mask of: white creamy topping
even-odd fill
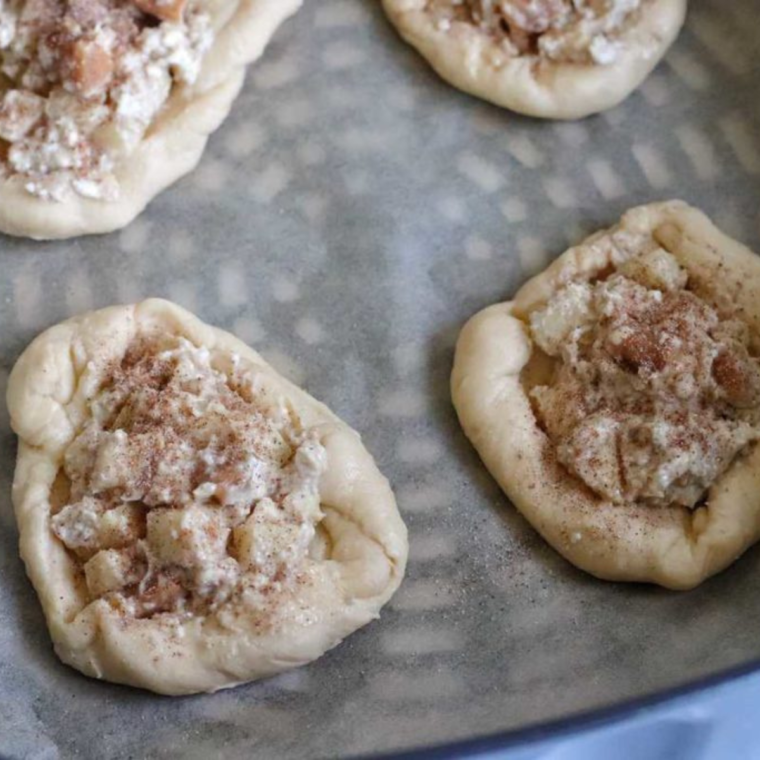
[[[616,272],[593,282],[571,282],[559,289],[547,303],[530,315],[531,334],[537,347],[558,362],[551,383],[534,387],[531,392],[538,417],[555,446],[558,460],[601,497],[616,502],[640,502],[655,505],[679,504],[691,508],[748,444],[760,438],[760,361],[750,353],[748,327],[737,319],[722,318],[715,309],[688,289],[688,276],[673,256],[654,242],[623,237],[599,243],[618,247]]]
[[[442,31],[449,31],[455,22],[475,25],[483,32],[499,41],[505,53],[512,56],[533,55],[560,62],[585,63],[607,66],[617,61],[624,49],[620,39],[622,34],[636,18],[639,11],[649,0],[429,0],[427,10],[433,15],[437,28]]]
[[[69,16],[68,4],[38,4],[38,17],[28,18],[5,0],[0,0],[0,76],[9,79],[11,87],[0,99],[0,150],[7,142],[7,159],[0,161],[0,177],[18,177],[28,192],[44,199],[62,201],[72,192],[91,199],[114,200],[120,195],[115,173],[116,164],[133,152],[156,119],[175,86],[194,83],[213,37],[208,15],[184,6],[184,0],[158,6],[147,15],[135,6],[115,0],[80,1],[76,16]],[[141,0],[140,9],[149,7]]]
[[[213,367],[210,352],[181,339],[161,350],[139,346],[92,400],[92,417],[65,453],[64,470],[71,483],[71,500],[51,520],[52,530],[84,563],[88,586],[93,597],[116,593],[125,608],[137,615],[212,609],[254,587],[261,602],[268,587],[282,589],[302,572],[320,519],[319,481],[327,465],[325,448],[311,432],[304,431],[284,403],[264,409],[258,404],[258,381],[235,368],[230,377]]]

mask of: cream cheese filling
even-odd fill
[[[595,281],[570,281],[560,288],[544,306],[530,314],[530,334],[539,350],[555,361],[551,381],[532,388],[531,397],[539,420],[555,446],[558,460],[600,497],[616,502],[695,507],[709,488],[747,446],[760,438],[760,362],[740,314],[721,313],[690,289],[689,278],[673,256],[650,240],[632,256],[619,262],[613,271]]]
[[[91,400],[91,415],[65,452],[62,471],[68,483],[69,496],[51,518],[51,528],[82,568],[91,602],[102,598],[130,617],[204,615],[238,604],[263,608],[276,604],[279,593],[294,587],[308,570],[310,550],[321,518],[319,480],[326,467],[326,452],[314,431],[303,428],[295,413],[286,402],[260,398],[256,377],[234,365],[230,375],[213,366],[209,351],[180,338],[163,345],[136,343]]]
[[[83,197],[115,201],[120,193],[115,167],[131,154],[149,130],[175,87],[196,82],[204,55],[213,41],[210,18],[195,1],[177,0],[159,3],[147,0],[124,3],[117,0],[0,0],[0,179],[18,179],[27,192],[44,200],[63,201],[73,192]]]
[[[616,62],[623,50],[622,36],[637,20],[648,0],[430,0],[426,9],[435,17],[437,28],[446,32],[456,23],[473,26],[480,32],[498,40],[505,53],[511,56],[529,55],[556,62],[592,64],[606,66]]]

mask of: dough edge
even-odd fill
[[[82,235],[107,233],[124,227],[136,218],[156,196],[196,167],[202,157],[208,138],[226,118],[243,84],[247,65],[258,59],[280,25],[300,7],[302,0],[239,0],[234,13],[218,32],[211,49],[207,53],[197,82],[193,86],[176,89],[136,150],[117,166],[115,174],[121,186],[120,199],[110,202],[84,198],[72,192],[63,202],[45,201],[29,194],[17,180],[0,180],[0,233],[40,240],[64,239]]]
[[[18,360],[10,376],[7,397],[12,426],[20,438],[12,499],[20,535],[20,553],[41,603],[57,654],[63,661],[90,676],[170,695],[210,692],[269,676],[314,660],[351,633],[372,620],[401,584],[408,554],[407,534],[389,484],[361,442],[359,435],[308,394],[282,377],[249,346],[225,331],[205,324],[189,312],[167,301],[151,299],[133,306],[117,306],[85,314],[50,328],[35,339]],[[328,469],[320,483],[320,494],[333,543],[333,556],[340,550],[341,560],[319,563],[313,584],[303,587],[306,601],[320,606],[318,618],[307,625],[292,621],[263,636],[247,631],[203,634],[196,619],[186,626],[180,645],[167,629],[147,620],[125,626],[104,602],[91,605],[86,613],[74,619],[84,604],[72,571],[74,564],[61,542],[50,531],[51,490],[67,442],[75,432],[74,420],[85,399],[88,378],[74,347],[76,340],[119,354],[139,328],[150,324],[211,348],[213,356],[237,352],[243,363],[252,366],[267,388],[286,397],[307,425],[316,426],[328,454]]]
[[[523,322],[516,317],[541,305],[562,284],[578,273],[602,270],[610,258],[602,246],[593,248],[594,241],[616,228],[661,229],[668,248],[691,273],[712,273],[718,287],[740,288],[735,295],[756,334],[760,334],[760,305],[751,295],[760,289],[760,259],[744,246],[720,232],[703,213],[678,201],[641,206],[624,214],[619,225],[599,233],[561,255],[549,268],[525,284],[513,301],[490,306],[468,320],[458,339],[451,381],[452,399],[463,429],[494,478],[520,512],[554,549],[575,565],[601,579],[655,583],[670,589],[687,590],[729,566],[760,537],[760,446],[755,445],[720,477],[708,492],[707,510],[650,510],[601,502],[557,464],[551,455],[552,446],[539,428],[518,376],[531,355],[531,343]]]
[[[386,13],[403,38],[425,58],[441,78],[460,90],[504,108],[533,117],[563,120],[579,119],[615,107],[641,85],[663,57],[678,35],[686,16],[687,0],[655,0],[642,22],[623,37],[631,45],[615,63],[606,66],[558,63],[547,68],[540,81],[536,76],[530,58],[508,59],[501,69],[494,66],[487,57],[498,49],[482,35],[474,34],[455,38],[447,32],[437,29],[424,9],[428,0],[382,0]],[[642,55],[638,44],[651,45],[654,38],[654,47],[649,55]]]

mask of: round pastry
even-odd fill
[[[308,663],[376,617],[402,580],[408,551],[406,532],[389,485],[356,434],[321,404],[277,374],[257,353],[228,333],[206,325],[186,311],[166,301],[149,300],[134,306],[111,307],[66,321],[42,333],[20,357],[9,379],[8,402],[13,427],[20,439],[13,498],[20,534],[20,551],[41,602],[58,656],[87,675],[171,695],[220,690]]]
[[[247,64],[257,59],[280,24],[300,6],[300,0],[103,0],[22,0],[0,4],[0,232],[39,239],[63,238],[118,229],[133,220],[156,195],[198,165],[209,135],[224,121],[242,85]]]
[[[459,337],[452,379],[453,400],[463,428],[487,466],[517,508],[556,550],[577,566],[603,579],[652,582],[674,589],[688,589],[728,566],[760,537],[760,258],[716,229],[703,214],[679,201],[633,208],[614,228],[601,232],[563,254],[548,269],[524,285],[512,302],[493,305],[472,318]]]
[[[628,97],[648,76],[676,38],[685,20],[686,0],[382,0],[387,13],[403,37],[424,56],[441,77],[463,91],[519,113],[550,119],[576,119],[614,107]]]

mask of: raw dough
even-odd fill
[[[676,504],[664,505],[655,498],[644,503],[610,495],[604,499],[592,477],[584,482],[558,462],[558,450],[539,421],[533,389],[553,382],[545,364],[546,356],[534,343],[531,322],[561,290],[608,275],[647,246],[660,256],[668,251],[688,275],[688,288],[724,318],[744,323],[751,354],[757,358],[760,339],[760,258],[716,229],[702,213],[678,201],[638,207],[626,213],[617,226],[597,234],[564,254],[546,270],[523,286],[513,301],[486,308],[467,323],[458,341],[452,379],[453,401],[464,429],[490,471],[518,509],[556,550],[577,566],[603,579],[653,582],[672,589],[689,589],[731,564],[760,537],[760,449],[757,445],[757,424],[749,442],[691,508]],[[638,369],[629,369],[639,377],[662,378],[662,367],[643,366],[648,361],[646,351],[638,355]],[[756,416],[757,398],[745,402]],[[742,384],[727,383],[728,390],[736,391]],[[757,359],[747,359],[755,374]],[[574,312],[565,302],[564,316]],[[685,492],[690,504],[694,495]]]
[[[628,97],[647,77],[674,41],[684,22],[687,0],[644,0],[634,24],[625,30],[612,46],[604,40],[604,52],[615,50],[614,59],[600,63],[550,60],[536,53],[518,54],[506,51],[500,39],[469,21],[441,19],[438,8],[462,4],[447,0],[382,0],[386,12],[403,37],[424,56],[441,77],[463,91],[517,112],[537,117],[555,119],[578,119],[613,107]],[[530,5],[521,0],[511,0],[515,6]],[[493,0],[481,0],[485,5]],[[540,0],[544,4],[553,0]]]
[[[253,350],[228,333],[206,325],[186,311],[164,300],[149,300],[137,305],[107,308],[66,321],[41,334],[20,357],[9,380],[8,401],[12,424],[20,439],[13,493],[22,557],[40,599],[57,654],[66,663],[91,676],[172,695],[223,689],[309,663],[375,617],[402,581],[408,550],[406,532],[389,485],[354,431],[313,398],[281,377]],[[154,376],[167,361],[178,378],[161,387],[148,380],[124,385],[118,372],[132,372],[141,356]],[[221,412],[201,380],[206,375],[221,383],[233,422],[207,433]],[[192,434],[174,436],[164,420],[188,419]],[[235,410],[252,402],[262,413],[248,417]],[[117,506],[103,513],[97,499],[116,499]],[[182,487],[189,477],[203,482],[195,491]],[[171,396],[174,381],[192,392]],[[204,436],[209,448],[198,450],[195,435]],[[145,451],[145,436],[163,443]],[[285,462],[279,470],[272,457],[283,455]],[[241,437],[249,444],[230,448]]]
[[[194,168],[199,162],[209,136],[224,120],[243,84],[246,65],[257,59],[281,23],[300,7],[302,0],[210,0],[206,12],[210,15],[215,33],[213,44],[204,57],[199,76],[192,85],[175,85],[167,102],[138,147],[116,167],[114,174],[121,188],[116,201],[94,200],[72,193],[61,202],[43,200],[28,193],[18,179],[0,179],[0,232],[37,239],[61,239],[85,234],[106,233],[125,226],[136,217],[155,196]]]

